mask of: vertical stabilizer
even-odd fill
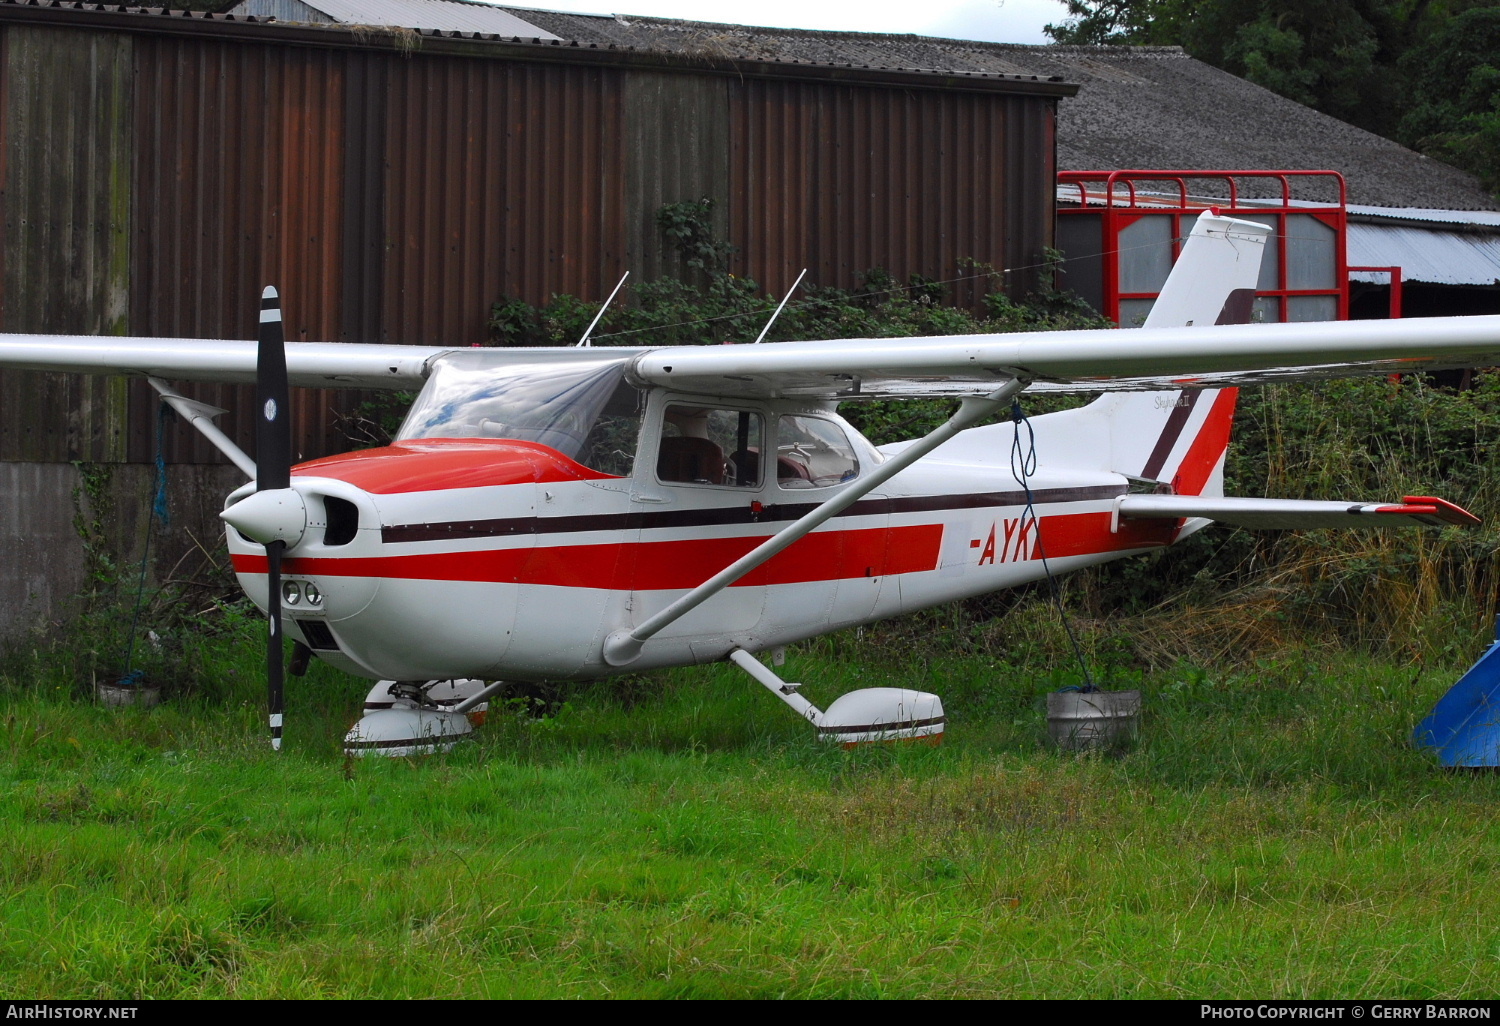
[[[1249,323],[1264,247],[1272,230],[1268,226],[1205,212],[1197,219],[1181,253],[1142,327],[1154,328],[1216,324]]]
[[[1181,494],[1223,494],[1222,469],[1237,393],[1234,389],[1187,390],[1168,392],[1117,393],[1104,396],[1083,412],[1107,419],[1111,450],[1110,469]],[[1154,328],[1216,324],[1237,324],[1250,322],[1261,261],[1271,228],[1207,212],[1199,216],[1144,326]]]
[[[1223,495],[1223,467],[1237,395],[1236,389],[1184,389],[1167,391],[1109,392],[1087,406],[1031,418],[1039,457],[1047,465],[1113,472],[1139,481],[1141,488],[1186,495]],[[1271,229],[1265,225],[1233,219],[1210,212],[1199,216],[1145,324],[1162,328],[1250,322],[1262,257]],[[970,429],[938,451],[969,460],[993,459],[993,453],[1009,453],[1015,427],[1007,423]],[[1121,347],[1132,345],[1132,330],[1116,332]]]

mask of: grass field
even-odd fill
[[[1043,668],[979,657],[869,656],[847,636],[791,653],[786,671],[818,703],[857,686],[916,685],[943,695],[951,721],[945,745],[835,750],[736,671],[722,666],[568,689],[538,718],[517,704],[496,709],[477,740],[430,760],[345,760],[338,745],[367,685],[322,669],[291,688],[287,750],[273,756],[265,742],[253,638],[224,637],[194,657],[206,684],[153,710],[102,710],[35,659],[15,658],[1,685],[0,991],[16,997],[1413,997],[1491,996],[1500,990],[1500,778],[1444,774],[1406,743],[1411,727],[1462,668],[1420,669],[1347,656],[1290,655],[1229,675],[1183,666],[1165,672],[1117,671],[1115,684],[1146,690],[1143,738],[1131,752],[1111,757],[1061,755],[1045,747],[1042,696],[1065,679]]]

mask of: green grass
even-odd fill
[[[1340,655],[1290,655],[1238,673],[1117,671],[1115,684],[1145,689],[1142,742],[1120,757],[1067,757],[1045,748],[1041,695],[1066,679],[1042,667],[917,652],[907,662],[850,660],[851,637],[792,652],[785,671],[821,703],[852,687],[910,684],[941,693],[952,720],[944,747],[884,746],[846,752],[818,743],[803,723],[732,668],[720,666],[569,689],[541,720],[502,707],[473,742],[429,760],[345,760],[339,743],[366,685],[323,669],[290,690],[287,750],[273,756],[264,739],[253,642],[209,641],[194,663],[210,678],[152,711],[100,709],[48,675],[46,658],[14,660],[0,683],[0,901],[0,991],[20,997],[1233,997],[1461,997],[1500,991],[1500,778],[1444,774],[1405,742],[1411,727],[1457,674]]]

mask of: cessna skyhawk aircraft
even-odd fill
[[[282,342],[277,298],[267,289],[260,345],[236,341],[7,335],[0,343],[0,367],[148,376],[159,393],[254,480],[229,496],[223,516],[234,567],[247,594],[269,615],[270,724],[280,744],[282,632],[315,657],[378,682],[349,748],[406,754],[468,731],[467,714],[507,681],[601,678],[627,671],[730,659],[835,740],[938,737],[945,719],[937,696],[892,687],[852,692],[820,711],[755,656],[805,638],[1173,544],[1214,521],[1266,528],[1469,524],[1476,518],[1442,499],[1307,501],[1223,497],[1223,466],[1238,386],[1273,380],[1500,364],[1500,317],[1251,325],[1248,317],[1268,228],[1208,212],[1201,216],[1143,329],[666,348],[484,349]],[[422,389],[392,445],[290,466],[287,381],[298,386]],[[836,414],[837,404],[878,397],[958,397],[954,416],[924,438],[876,448]],[[176,393],[171,381],[259,382],[257,465],[211,424],[217,411]],[[1028,389],[1105,393],[1080,409],[982,426]],[[1036,460],[1012,462],[1018,434]]]

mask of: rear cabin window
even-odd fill
[[[813,417],[786,415],[779,418],[777,432],[776,469],[778,484],[783,488],[794,489],[824,487],[851,480],[859,475],[859,461],[847,435],[839,425],[831,421]]]
[[[739,487],[760,487],[765,422],[758,412],[672,405],[665,410],[657,462],[657,477],[664,482],[688,483]]]

